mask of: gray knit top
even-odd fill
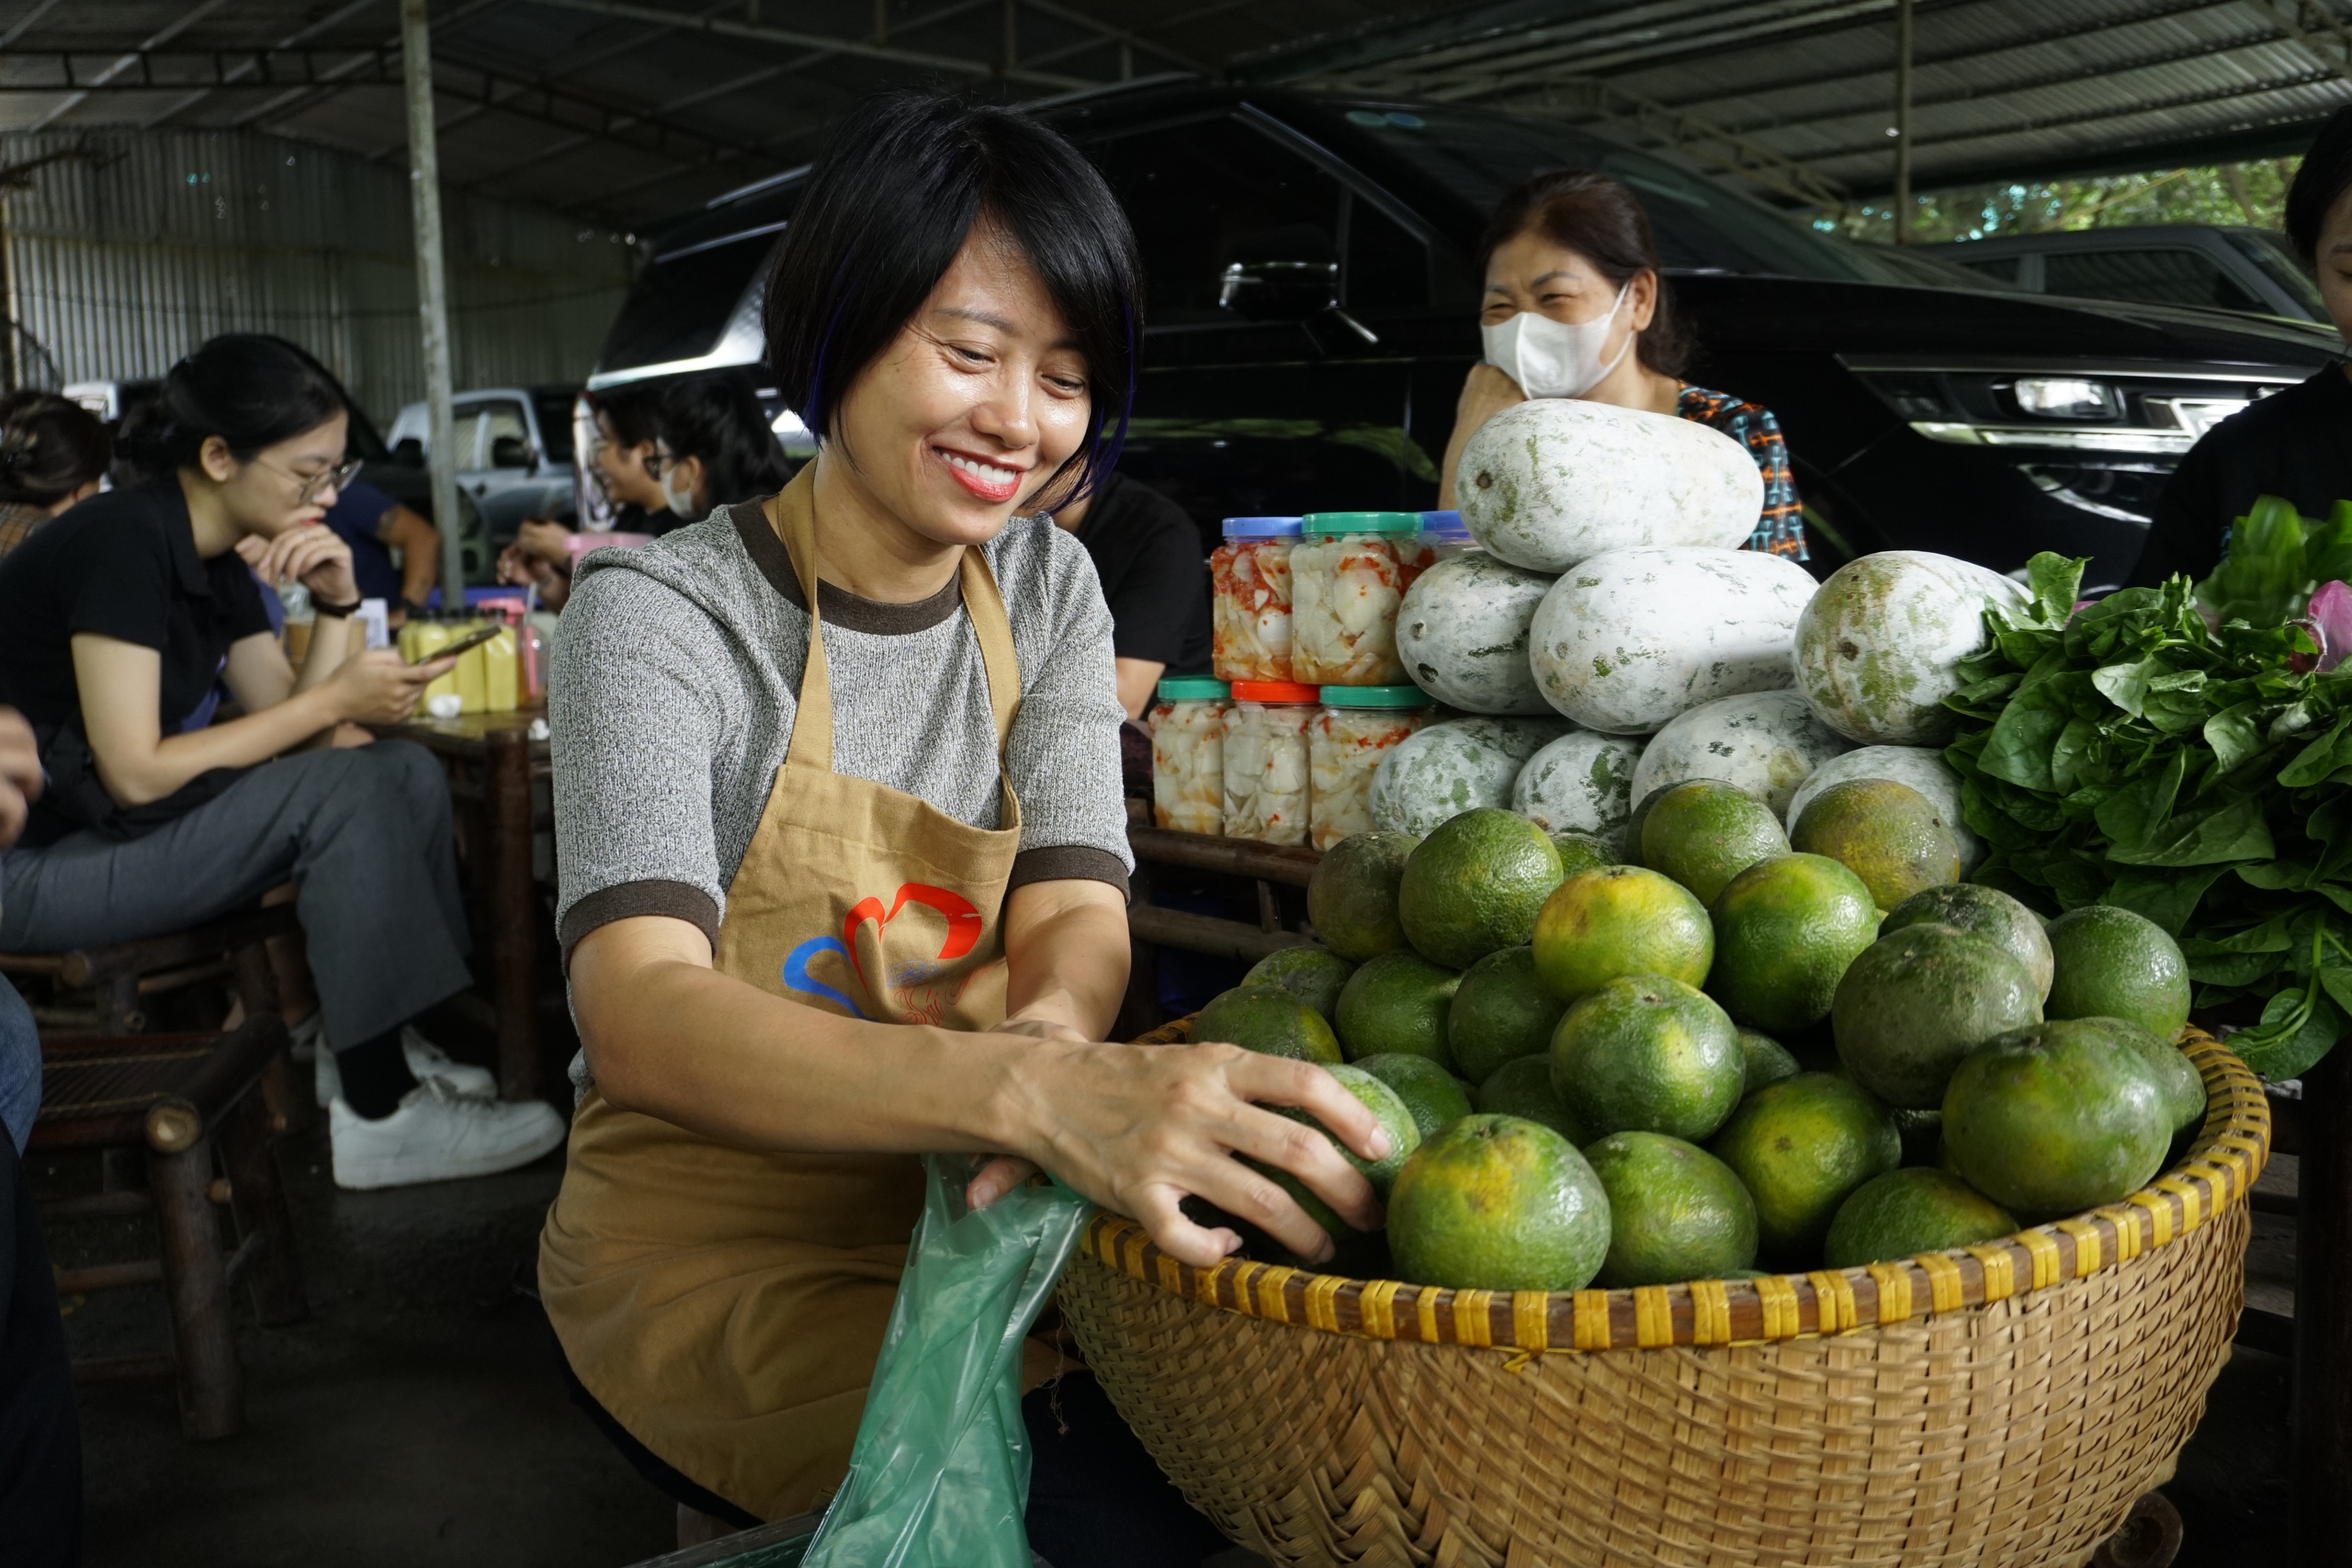
[[[596,926],[652,913],[691,920],[715,939],[729,886],[754,833],[791,737],[809,630],[805,597],[785,550],[757,502],[742,502],[636,550],[608,548],[583,557],[550,661],[548,697],[560,886],[557,920],[564,953]],[[1007,605],[1023,700],[1010,734],[1005,768],[1021,807],[1023,834],[1012,886],[1062,877],[1103,880],[1125,890],[1132,863],[1125,841],[1111,619],[1086,549],[1046,517],[1016,518],[983,549]],[[995,737],[981,653],[963,604],[959,574],[933,597],[913,604],[870,602],[820,582],[821,624],[834,704],[834,770],[911,794],[973,827],[999,826]]]

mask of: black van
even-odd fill
[[[2044,547],[2095,558],[2086,582],[2118,583],[2137,559],[2164,477],[2208,424],[2331,362],[2343,345],[2324,328],[2189,309],[2028,296],[1927,256],[1824,235],[1678,161],[1539,118],[1450,105],[1377,101],[1179,81],[1138,83],[1036,106],[1102,168],[1133,220],[1150,278],[1147,352],[1125,470],[1178,499],[1210,535],[1223,515],[1429,507],[1464,376],[1480,355],[1473,250],[1485,217],[1501,193],[1532,173],[1569,164],[1600,168],[1639,192],[1702,355],[1692,378],[1774,409],[1788,440],[1819,574],[1870,550],[1909,547],[1962,556],[2006,571]],[[759,363],[759,283],[805,176],[795,171],[720,197],[662,234],[605,345],[590,386]]]

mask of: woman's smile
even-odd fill
[[[933,446],[931,449],[944,464],[949,473],[972,494],[998,504],[1010,500],[1018,492],[1028,466],[1012,466],[999,459],[992,459]]]

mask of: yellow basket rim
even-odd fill
[[[1081,1238],[1080,1254],[1098,1265],[1234,1314],[1366,1338],[1541,1353],[1759,1343],[1843,1333],[1997,1303],[2120,1266],[2199,1228],[2246,1197],[2271,1152],[2271,1115],[2260,1079],[2219,1041],[2190,1028],[2182,1044],[2208,1087],[2209,1109],[2201,1132],[2184,1159],[2120,1202],[2028,1229],[2001,1241],[1858,1268],[1743,1280],[1555,1292],[1464,1290],[1348,1278],[1232,1258],[1200,1269],[1166,1256],[1134,1220],[1098,1211]]]

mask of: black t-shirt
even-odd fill
[[[44,844],[78,827],[96,826],[86,789],[77,809],[70,784],[86,776],[79,694],[69,641],[76,632],[90,632],[156,649],[161,655],[159,723],[164,736],[175,733],[210,691],[232,643],[271,630],[257,582],[234,551],[199,558],[184,501],[175,482],[108,491],[83,502],[42,527],[0,561],[0,703],[18,708],[35,729],[53,788],[35,807],[25,841]],[[169,798],[139,808],[131,832],[156,825],[217,793],[220,783],[209,773]]]
[[[2130,581],[2132,585],[2156,585],[2177,572],[2201,580],[2220,563],[2223,537],[2237,518],[2247,514],[2256,498],[2268,493],[2289,500],[2307,517],[2324,517],[2338,500],[2352,501],[2352,380],[2340,364],[2328,367],[2304,382],[2262,400],[2220,423],[2197,442],[2162,491],[2146,545]]]
[[[1211,654],[1210,580],[1198,528],[1176,503],[1150,487],[1113,473],[1096,493],[1075,536],[1091,558],[1114,623],[1114,655],[1159,663],[1177,672],[1208,669]]]

